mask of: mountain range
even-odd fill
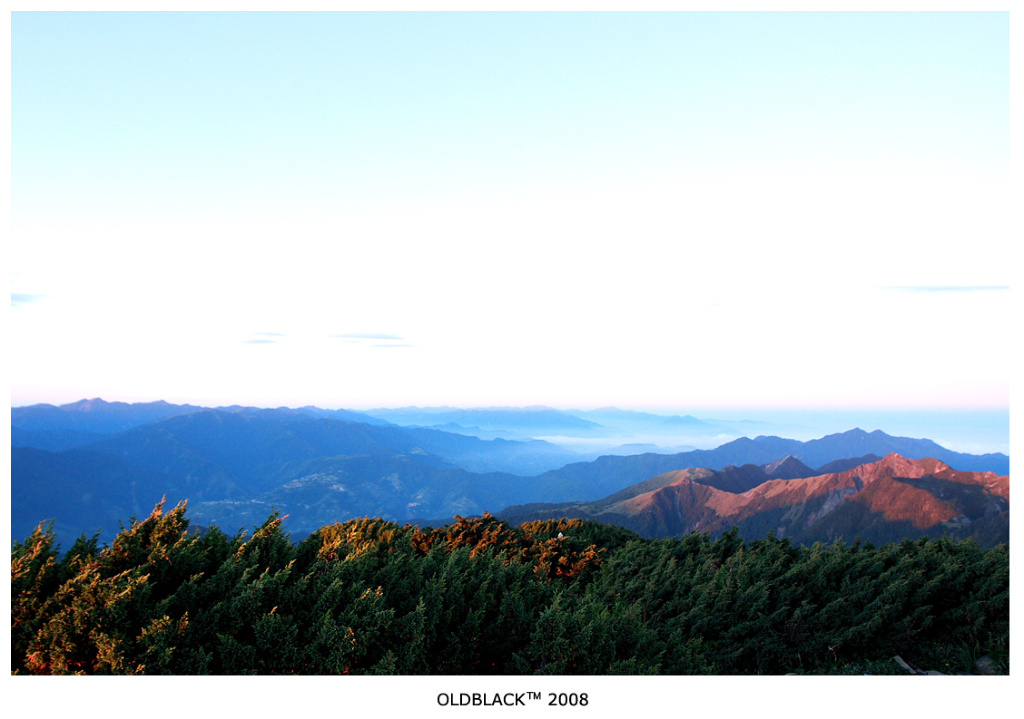
[[[792,481],[842,472],[895,453],[910,459],[932,458],[960,471],[1008,474],[1009,458],[1002,454],[976,455],[954,453],[928,440],[903,438],[857,429],[806,442],[769,436],[737,439],[713,449],[677,453],[604,456],[590,462],[543,441],[490,440],[428,428],[394,426],[383,419],[343,410],[231,407],[213,409],[163,403],[130,404],[85,400],[60,407],[41,405],[12,409],[12,538],[23,539],[42,520],[54,518],[59,539],[68,546],[81,531],[108,541],[132,515],[145,516],[164,495],[169,503],[188,499],[190,517],[201,526],[215,524],[229,532],[260,524],[275,509],[288,516],[285,527],[299,535],[331,522],[361,516],[427,523],[513,507],[506,516],[525,514],[522,505],[570,503],[580,511],[613,519],[605,509],[583,506],[632,492],[632,497],[669,488],[668,473],[689,469],[689,481],[723,492],[742,493],[773,481]],[[658,532],[678,526],[667,521],[662,529],[656,522],[643,532]],[[736,515],[747,527],[762,526],[749,517]],[[627,521],[646,527],[635,515]],[[805,536],[790,527],[791,536]],[[62,436],[71,446],[54,441]]]
[[[768,467],[748,466],[717,471],[704,468],[690,468],[668,472],[594,502],[526,505],[504,509],[498,516],[513,523],[560,517],[588,519],[627,528],[649,538],[679,536],[692,531],[717,535],[735,526],[745,538],[760,538],[771,532],[799,543],[860,538],[878,543],[925,536],[974,537],[985,546],[1009,540],[1009,478],[990,472],[960,472],[935,459],[911,460],[893,452],[881,459],[838,471],[793,478],[771,478]]]

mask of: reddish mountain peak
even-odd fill
[[[610,498],[613,502],[601,505],[593,517],[604,515],[628,519],[644,533],[654,536],[669,536],[692,531],[719,532],[731,526],[747,527],[742,531],[761,531],[770,524],[782,536],[828,536],[862,532],[884,534],[913,526],[915,531],[959,531],[981,518],[1008,511],[1008,477],[998,477],[994,473],[959,471],[934,458],[914,460],[893,452],[879,461],[868,462],[848,470],[807,477],[769,479],[742,493],[722,486],[723,476],[745,469],[732,467],[717,471],[704,468],[676,470],[651,479],[641,492]],[[944,529],[934,529],[944,523],[951,523]],[[952,483],[974,487],[955,487]]]
[[[659,476],[672,477],[671,485],[684,484],[708,477],[714,474],[712,470],[704,468],[689,468],[685,469],[672,471]]]
[[[709,497],[726,493],[695,480],[712,472],[703,468],[679,470],[665,474],[673,476],[673,481],[669,484],[657,489],[634,496],[617,503],[616,507],[629,513],[638,512],[653,504],[672,502],[666,498],[685,496],[690,497],[692,501],[706,502]]]
[[[910,459],[896,453],[891,453],[879,461],[853,468],[842,474],[858,477],[866,483],[882,477],[889,478],[899,477],[908,478],[919,478],[929,474],[952,471],[948,465],[934,458],[926,458],[919,460]]]
[[[759,511],[764,508],[771,507],[786,506],[807,501],[814,497],[838,491],[848,494],[857,492],[860,488],[854,474],[840,473],[793,479],[783,479],[771,480],[739,495],[735,495],[722,505],[722,513],[730,514],[745,511]]]

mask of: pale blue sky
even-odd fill
[[[624,174],[674,178],[755,166],[878,163],[1006,172],[1008,163],[1008,15],[1002,14],[775,13],[667,14],[59,14],[15,14],[13,25],[14,200],[17,217],[53,216],[55,208],[68,213],[140,215],[227,212],[283,201],[296,206],[376,200],[391,205],[396,194],[428,198],[451,192],[512,192],[537,183],[558,190],[566,183],[599,181]]]
[[[1009,17],[1007,13],[312,14],[14,14],[12,18],[12,342],[12,401],[16,404],[81,398],[333,406],[543,404],[562,406],[1009,406]]]

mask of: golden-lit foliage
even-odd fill
[[[716,538],[694,533],[675,540],[645,540],[625,530],[573,518],[535,522],[514,527],[488,514],[437,528],[420,528],[367,517],[329,525],[294,544],[275,513],[251,534],[228,537],[215,528],[190,532],[184,503],[165,513],[161,502],[149,517],[132,523],[104,550],[84,537],[60,557],[50,527],[42,526],[12,551],[12,669],[15,673],[204,674],[403,674],[876,673],[890,670],[891,655],[949,671],[972,671],[974,657],[987,652],[1001,671],[1008,671],[1009,562],[1006,544],[985,551],[972,541],[922,539],[875,547],[866,543],[796,546],[774,536],[746,543],[734,529]]]

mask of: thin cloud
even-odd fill
[[[883,289],[905,292],[922,293],[974,292],[1001,291],[1006,291],[1010,289],[1009,285],[982,285],[978,286],[956,285],[935,285],[931,286],[894,286],[884,287]]]
[[[352,340],[404,340],[405,338],[397,335],[381,333],[350,333],[346,334],[342,334],[332,335],[332,337],[341,339]]]
[[[414,347],[417,345],[411,344],[406,343],[404,344],[373,344],[372,347],[391,348]]]
[[[277,332],[252,332],[250,338],[242,341],[243,344],[276,344],[279,342],[279,338],[283,338],[287,336],[285,333]]]
[[[46,296],[41,294],[19,293],[11,293],[11,306],[15,307],[33,303],[45,297]]]

